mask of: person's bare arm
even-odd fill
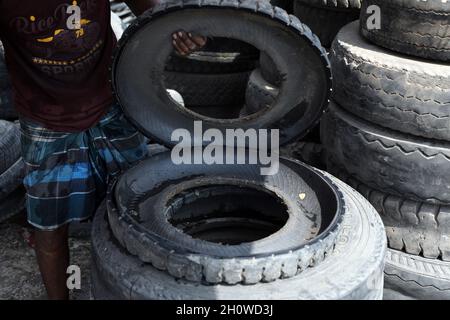
[[[196,35],[192,35],[191,33],[181,30],[173,33],[172,38],[173,45],[180,55],[187,55],[194,51],[201,49],[206,43],[206,38],[202,36]],[[128,5],[135,15],[140,15],[147,10],[152,8],[160,2],[160,0],[128,0],[123,1]]]

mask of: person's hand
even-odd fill
[[[191,34],[184,31],[179,31],[172,34],[173,39],[173,45],[179,54],[184,56],[189,54],[200,49],[205,45],[207,40],[206,37]]]

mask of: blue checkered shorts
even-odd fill
[[[52,131],[35,122],[25,119],[20,119],[22,153],[26,168],[26,175],[24,179],[24,184],[27,191],[27,201],[28,221],[34,226],[42,230],[53,230],[69,222],[85,220],[93,214],[104,196],[109,178],[117,174],[147,156],[147,139],[140,134],[126,119],[118,106],[113,106],[109,112],[101,119],[97,125],[81,133],[68,133]]]

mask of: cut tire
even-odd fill
[[[391,194],[423,202],[446,205],[450,204],[450,185],[445,181],[450,181],[450,143],[423,139],[403,134],[377,126],[356,117],[332,103],[328,111],[322,120],[322,140],[327,151],[327,160],[340,166],[357,179],[375,189],[384,191]]]
[[[307,134],[310,129],[315,126],[328,102],[330,94],[331,75],[328,58],[317,37],[295,17],[289,15],[284,11],[265,2],[235,0],[223,2],[212,0],[203,1],[199,7],[198,1],[188,0],[181,1],[163,2],[151,11],[141,16],[135,24],[127,30],[120,43],[113,67],[113,85],[116,95],[129,119],[146,135],[153,140],[172,147],[177,143],[171,140],[172,133],[175,129],[184,128],[193,133],[194,120],[203,120],[203,129],[215,128],[223,132],[227,129],[272,128],[280,128],[280,143],[283,144]],[[242,40],[275,58],[278,69],[287,76],[281,87],[281,99],[269,110],[258,117],[227,120],[204,118],[177,106],[167,96],[162,78],[166,59],[173,49],[166,37],[174,32],[175,28],[188,30],[209,37],[225,37]]]
[[[194,166],[173,164],[170,152],[142,162],[122,175],[108,197],[108,215],[113,232],[121,244],[142,260],[178,278],[183,278],[191,281],[229,284],[267,282],[294,276],[323,260],[333,249],[341,217],[341,200],[336,190],[324,179],[303,165],[281,160],[278,174],[271,176],[266,176],[262,185],[260,171],[261,167],[257,165],[228,165]],[[242,225],[249,221],[253,223],[276,224],[278,228],[262,239],[236,241],[233,233],[228,236],[235,245],[227,246],[195,238],[190,233],[177,230],[168,220],[179,221],[185,219],[190,226],[199,221],[213,221],[218,216],[213,212],[222,212],[218,219],[240,219]],[[141,175],[151,168],[162,173],[151,178]],[[299,200],[299,193],[304,194],[304,201]],[[191,212],[186,211],[191,206],[196,209]],[[286,221],[281,218],[288,212]],[[233,212],[243,212],[235,217]],[[272,201],[281,204],[281,208]]]
[[[105,204],[100,208],[94,221],[93,241],[92,290],[94,299],[198,299],[202,300],[221,299],[237,300],[258,299],[270,300],[275,299],[289,299],[293,300],[304,299],[382,299],[384,258],[386,251],[386,241],[383,226],[380,219],[368,202],[339,180],[324,174],[337,186],[344,196],[346,210],[342,226],[344,231],[340,237],[334,252],[316,267],[306,270],[295,277],[274,282],[251,285],[204,285],[176,279],[168,274],[140,261],[120,247],[109,228],[105,213]]]
[[[380,0],[365,0],[362,5],[360,21],[362,35],[374,43],[388,49],[409,55],[435,60],[446,61],[450,61],[450,2],[438,0],[420,1],[392,0],[390,1]],[[378,6],[380,14],[381,24],[380,28],[368,28],[368,20],[373,14],[367,13],[367,8],[374,5]]]
[[[274,104],[279,94],[279,90],[264,79],[259,69],[256,69],[250,76],[245,94],[245,106],[246,114],[250,115],[259,112],[263,110],[268,109]]]
[[[18,214],[25,213],[25,192],[24,188],[20,187],[11,193],[5,198],[0,200],[0,223],[2,223]]]
[[[427,62],[398,55],[371,44],[359,35],[358,21],[345,27],[339,33],[331,51],[330,58],[335,79],[334,84],[333,97],[342,107],[366,120],[385,127],[406,133],[433,139],[450,141],[450,76],[450,65]]]

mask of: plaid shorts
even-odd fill
[[[20,119],[22,154],[26,167],[26,175],[24,179],[24,184],[27,191],[27,207],[29,223],[41,230],[53,230],[69,222],[85,220],[93,214],[104,196],[109,178],[117,174],[147,156],[147,141],[125,118],[119,107],[115,105],[110,110],[100,121],[97,125],[81,133],[72,133],[56,132],[45,128],[41,125],[27,119]]]

